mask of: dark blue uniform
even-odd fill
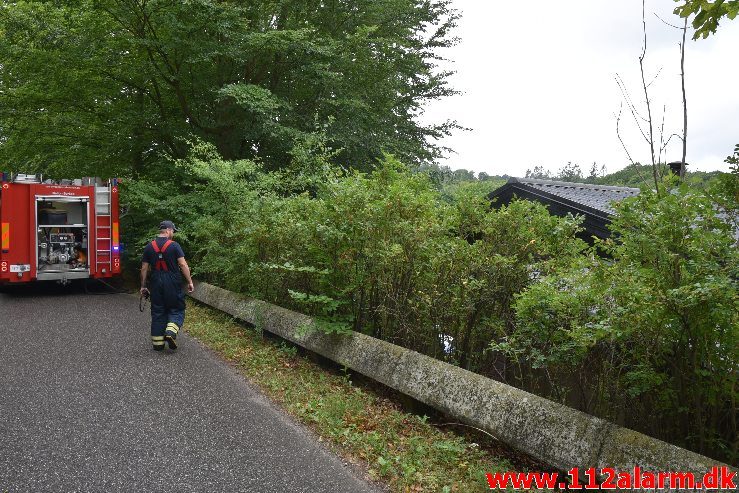
[[[177,260],[184,257],[184,252],[178,243],[165,237],[157,237],[154,241],[149,243],[144,250],[142,261],[151,265],[151,276],[149,284],[149,288],[151,299],[151,336],[154,349],[164,349],[165,336],[174,340],[184,322],[185,310],[185,296],[182,287],[182,276]]]

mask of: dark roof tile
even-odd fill
[[[608,186],[537,179],[511,178],[508,183],[519,183],[563,198],[609,214],[614,214],[612,202],[617,202],[626,198],[638,195],[640,191],[638,188]]]

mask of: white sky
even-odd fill
[[[555,171],[569,161],[579,164],[586,175],[592,163],[605,164],[609,173],[625,167],[629,162],[614,129],[622,97],[614,78],[617,73],[623,78],[636,104],[643,105],[638,59],[642,44],[641,0],[569,0],[561,3],[548,0],[510,1],[456,0],[452,2],[463,14],[456,33],[462,39],[458,45],[439,53],[452,62],[444,67],[456,70],[450,85],[464,94],[427,105],[423,121],[436,122],[453,119],[473,131],[457,133],[441,142],[457,151],[441,163],[455,169],[464,168],[480,172],[521,176],[536,164]],[[704,40],[692,41],[689,29],[686,56],[686,84],[688,107],[688,170],[729,170],[724,160],[739,142],[739,67],[739,20],[723,20],[716,34]],[[679,46],[681,31],[664,25],[653,13],[678,26],[683,20],[671,13],[676,4],[673,0],[647,0],[647,53],[645,64],[648,81],[662,68],[661,74],[649,89],[655,123],[661,124],[663,108],[666,104],[665,134],[682,133],[682,114]],[[648,144],[642,139],[625,105],[621,128],[627,146],[635,162],[650,163]],[[666,153],[666,161],[681,160],[681,142],[674,137]]]

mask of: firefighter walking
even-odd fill
[[[173,240],[174,234],[178,230],[172,221],[162,221],[159,226],[159,235],[145,247],[142,259],[141,274],[141,295],[150,295],[151,303],[151,339],[154,350],[160,351],[165,348],[165,341],[171,350],[177,348],[176,337],[183,324],[185,315],[185,298],[182,286],[182,276],[186,279],[188,292],[193,292],[194,288],[189,267],[185,259],[183,250],[177,242]],[[147,278],[151,270],[151,275],[149,285],[147,289]]]

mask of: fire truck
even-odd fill
[[[53,281],[66,284],[75,279],[108,278],[120,275],[119,208],[118,179],[104,181],[98,178],[86,178],[59,181],[45,180],[39,175],[0,173],[0,285]]]

